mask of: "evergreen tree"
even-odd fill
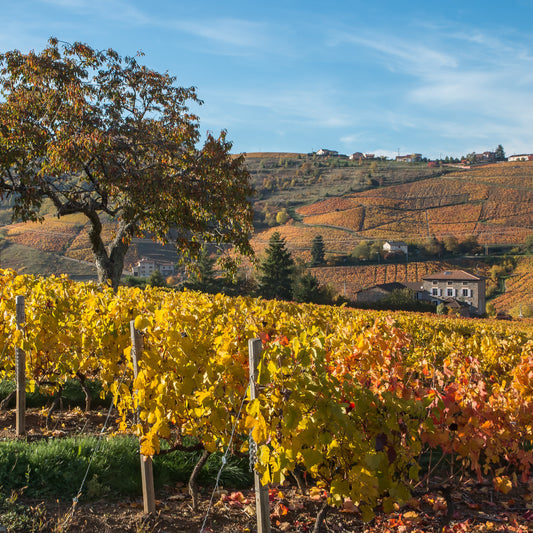
[[[189,277],[189,281],[184,283],[184,287],[194,290],[210,293],[218,292],[218,284],[215,277],[214,266],[216,259],[210,256],[205,248],[202,248],[197,261],[196,260],[195,268]]]
[[[316,303],[318,304],[325,303],[326,297],[320,287],[318,279],[309,272],[305,272],[295,278],[293,286],[293,297],[296,302],[301,303]]]
[[[152,287],[165,287],[167,286],[166,281],[159,270],[155,270],[151,275],[148,280],[147,285],[151,286]]]
[[[270,238],[268,247],[266,251],[266,256],[259,266],[260,273],[259,278],[259,293],[265,298],[285,300],[291,300],[293,295],[292,286],[292,278],[294,271],[294,262],[290,253],[286,247],[286,242],[279,232],[275,232]]]
[[[505,153],[502,145],[501,144],[496,148],[495,155],[495,159],[498,161],[505,161],[506,159]]]
[[[325,259],[325,248],[323,239],[322,235],[318,235],[314,237],[312,242],[311,255],[312,259],[311,262],[311,266],[316,266],[324,263]]]

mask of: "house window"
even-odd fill
[[[468,285],[468,282],[467,281],[463,281],[462,284],[463,285]]]
[[[438,296],[438,290],[437,288],[433,288],[432,291],[432,295],[434,296]]]
[[[447,283],[448,285],[452,285],[454,283],[452,281],[448,281]]]
[[[437,285],[438,283],[439,282],[434,280],[432,283],[434,284],[432,285]]]
[[[447,296],[453,296],[454,294],[453,295],[454,291],[453,288],[448,288],[447,291]]]
[[[469,295],[469,290],[464,288],[462,290],[462,296],[464,297],[468,297]]]

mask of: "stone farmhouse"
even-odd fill
[[[422,279],[422,286],[425,292],[429,294],[432,299],[435,303],[439,303],[443,300],[449,299],[466,304],[471,315],[484,315],[486,308],[485,285],[486,278],[482,276],[478,276],[463,270],[451,270],[424,276]]]
[[[435,305],[442,304],[463,316],[481,316],[486,312],[485,282],[486,278],[461,270],[449,270],[424,276],[420,282],[408,283],[393,282],[378,285],[361,290],[356,293],[356,301],[362,303],[375,303],[391,294],[396,290],[410,289],[414,299],[424,302],[429,302]]]

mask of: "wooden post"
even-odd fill
[[[141,475],[143,495],[144,513],[147,514],[155,513],[155,495],[152,458],[141,454],[140,456],[141,464]],[[143,340],[138,330],[135,330],[134,321],[130,321],[130,329],[132,348],[132,360],[134,372],[134,378],[137,378],[138,372],[138,362],[142,352],[143,346]]]
[[[18,347],[15,350],[16,380],[16,435],[20,436],[25,434],[25,420],[26,398],[26,378],[25,374],[26,358],[24,350]],[[16,297],[16,321],[18,330],[22,330],[25,322],[25,302],[23,294]]]
[[[271,531],[268,486],[263,486],[258,472],[254,471],[254,482],[257,516],[257,533],[270,533]],[[249,350],[250,394],[251,401],[256,398],[257,367],[259,363],[262,349],[262,341],[258,338],[250,339],[248,344]]]

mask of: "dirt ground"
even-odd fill
[[[143,512],[142,499],[119,501],[99,501],[78,504],[74,509],[69,502],[20,500],[42,513],[42,531],[57,531],[111,533],[233,533],[257,531],[255,513],[255,497],[252,490],[242,491],[222,490],[214,495],[210,487],[203,488],[199,512],[193,512],[189,495],[182,483],[157,494],[156,513],[147,516]],[[357,508],[348,501],[342,509],[329,508],[322,528],[323,532],[399,532],[440,532],[444,533],[480,531],[533,532],[533,484],[513,490],[505,495],[495,491],[491,483],[482,483],[469,479],[453,489],[446,499],[436,480],[435,484],[417,492],[405,507],[388,514],[380,513],[369,523],[364,523]],[[308,491],[303,495],[292,485],[270,489],[270,504],[272,532],[312,532],[317,514],[324,501],[324,496],[318,491]],[[52,435],[56,438],[76,434],[100,434],[108,412],[83,413],[79,410],[55,413],[50,429],[46,429],[46,413],[41,410],[29,409],[26,418],[27,440],[36,440]],[[15,439],[15,410],[0,412],[0,439]]]

